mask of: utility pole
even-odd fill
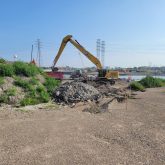
[[[42,44],[40,40],[41,39],[37,39],[36,43],[37,49],[37,57],[39,68],[41,65],[41,50]]]

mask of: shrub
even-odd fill
[[[14,74],[14,70],[12,65],[10,64],[4,64],[0,63],[0,76],[4,76],[2,77],[7,76],[12,77]]]
[[[7,62],[2,58],[0,58],[0,63],[6,64],[5,63]]]
[[[4,78],[2,77],[0,77],[0,86],[4,84]]]
[[[27,76],[27,77],[34,76],[41,73],[42,71],[42,70],[33,64],[28,64],[23,62],[17,61],[18,62],[14,62],[13,65],[15,72],[16,75],[20,75]]]
[[[138,82],[135,81],[131,83],[130,86],[131,89],[137,91],[144,91],[145,89],[143,85]]]
[[[44,85],[46,88],[49,94],[51,95],[55,88],[59,86],[60,82],[60,81],[50,77],[47,77],[45,82]]]
[[[146,77],[141,80],[140,81],[140,82],[144,87],[149,88],[160,87],[164,86],[164,80],[160,79],[161,78],[156,78],[149,76]]]

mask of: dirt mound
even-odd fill
[[[63,84],[54,91],[53,95],[56,102],[61,103],[68,103],[66,104],[75,103],[80,101],[95,100],[95,101],[98,100],[101,96],[98,90],[92,86],[89,85],[81,82],[77,82],[73,81],[74,82],[67,82]]]

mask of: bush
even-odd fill
[[[49,94],[51,95],[55,88],[59,86],[60,82],[60,81],[50,77],[47,77],[45,82],[44,85],[46,88]]]
[[[13,63],[14,70],[16,75],[20,75],[29,77],[34,76],[38,74],[42,73],[42,70],[33,64],[29,64],[22,62],[18,61]]]
[[[0,76],[4,76],[2,77],[7,76],[12,77],[14,74],[14,69],[12,65],[10,64],[4,64],[0,63]]]
[[[131,89],[137,91],[144,91],[145,89],[143,85],[140,83],[135,81],[131,83],[130,86]]]
[[[2,58],[0,58],[0,63],[5,64],[7,62]]]
[[[140,83],[145,87],[148,88],[161,87],[165,85],[165,83],[163,79],[151,77],[152,76],[148,76],[146,77],[141,80],[140,79]]]

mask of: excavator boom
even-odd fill
[[[53,67],[54,69],[55,67],[55,66],[64,49],[67,43],[69,42],[71,43],[82,53],[93,63],[96,65],[97,69],[102,69],[102,66],[99,60],[93,55],[89,52],[75,40],[73,38],[72,40],[72,35],[67,35],[67,36],[63,38],[61,45],[57,54],[54,60]]]

